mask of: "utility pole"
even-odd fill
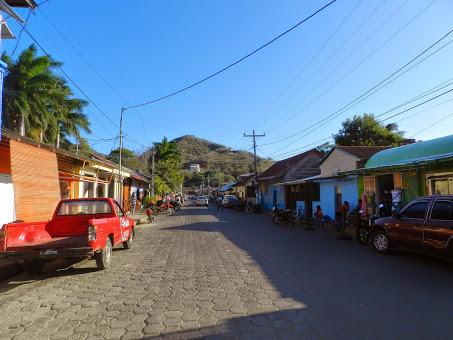
[[[254,159],[255,180],[255,200],[257,200],[258,196],[258,183],[257,179],[258,175],[257,164],[256,145],[256,138],[259,137],[265,137],[265,133],[261,134],[256,134],[255,131],[254,129],[252,135],[243,133],[243,137],[252,137],[253,139]]]
[[[154,175],[155,157],[156,151],[154,146],[152,149],[152,168],[151,187],[151,196],[153,196],[154,198],[155,192]]]
[[[120,205],[124,210],[123,201],[123,181],[122,162],[123,140],[123,128],[122,130],[123,124],[123,116],[124,112],[126,109],[122,107],[121,109],[120,120],[119,141],[119,164],[120,184]]]

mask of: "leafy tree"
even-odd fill
[[[355,116],[344,121],[340,130],[334,137],[335,142],[337,145],[352,146],[373,146],[396,145],[403,140],[404,132],[398,131],[397,124],[382,125],[372,114],[365,114],[362,116]]]
[[[159,143],[154,143],[154,147],[156,151],[155,158],[155,167],[154,172],[155,176],[159,178],[165,184],[167,189],[175,191],[179,189],[180,186],[183,181],[183,176],[180,170],[181,155],[179,151],[176,143],[172,141],[169,142],[166,137]],[[151,158],[150,156],[149,164],[151,169]]]
[[[333,149],[334,145],[330,142],[326,142],[316,147],[317,150],[321,152],[325,155],[327,154]]]
[[[122,164],[126,167],[131,169],[136,170],[140,169],[140,164],[139,159],[136,153],[133,151],[129,149],[125,148],[123,148],[122,153]],[[106,158],[117,164],[119,164],[119,148],[112,150]]]
[[[54,69],[62,64],[54,61],[49,56],[37,56],[36,46],[32,45],[21,53],[15,61],[3,52],[1,59],[7,64],[8,72],[4,80],[3,116],[4,127],[35,139],[58,145],[60,140],[71,137],[80,137],[81,130],[90,133],[88,117],[82,112],[88,102],[75,98],[66,81],[55,73]]]

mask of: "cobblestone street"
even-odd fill
[[[128,251],[119,249],[113,253],[113,266],[106,271],[96,271],[94,261],[85,261],[69,267],[49,265],[43,275],[32,277],[22,274],[0,284],[0,338],[29,339],[83,339],[88,338],[125,339],[148,338],[163,336],[171,338],[191,338],[208,337],[274,339],[309,338],[438,339],[451,338],[453,331],[451,319],[452,304],[453,266],[448,262],[406,253],[386,256],[378,255],[369,247],[362,247],[354,241],[339,241],[330,233],[322,231],[306,231],[299,227],[292,229],[271,224],[270,217],[239,213],[229,210],[219,213],[214,209],[187,207],[173,217],[160,217],[157,225],[138,226],[134,247]]]

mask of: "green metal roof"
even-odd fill
[[[370,158],[365,165],[365,169],[385,167],[410,164],[415,164],[420,162],[433,161],[451,157],[453,157],[453,135],[448,136],[435,139],[388,149],[377,153]]]

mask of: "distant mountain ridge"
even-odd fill
[[[225,175],[229,179],[233,178],[236,179],[238,175],[248,173],[254,173],[254,162],[253,153],[241,150],[234,150],[224,145],[191,135],[185,135],[172,140],[176,142],[181,153],[182,165],[182,170],[188,170],[190,164],[195,163],[200,165],[202,173],[219,171]],[[274,161],[258,157],[258,172],[262,171],[268,168]]]

